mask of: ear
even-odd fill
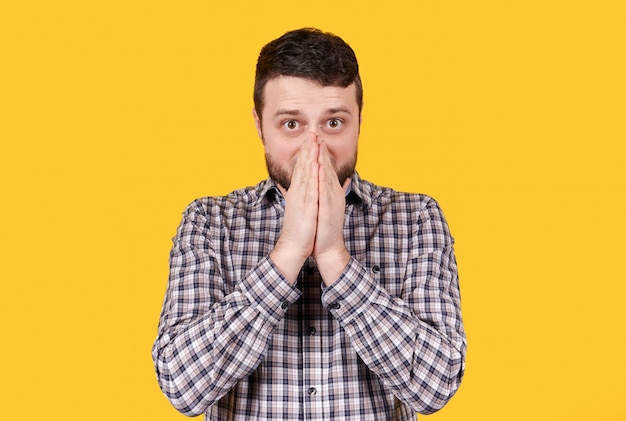
[[[261,120],[258,114],[257,113],[256,109],[253,108],[252,112],[256,127],[258,135],[264,144],[264,140],[263,135],[261,124]]]

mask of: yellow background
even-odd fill
[[[226,193],[266,177],[261,147],[251,117],[254,66],[259,50],[268,41],[291,29],[312,25],[339,34],[357,51],[366,95],[358,168],[363,178],[402,190],[427,193],[439,199],[456,238],[464,313],[469,343],[466,379],[456,397],[440,413],[420,419],[445,420],[626,420],[626,333],[624,255],[625,214],[625,16],[621,1],[299,1],[178,1],[4,1],[0,7],[0,96],[2,267],[0,419],[8,420],[182,420],[158,389],[149,355],[166,285],[169,243],[185,205],[196,197]]]

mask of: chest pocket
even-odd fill
[[[364,264],[372,277],[391,295],[397,297],[402,297],[403,291],[405,271],[405,266],[395,261],[366,261]]]

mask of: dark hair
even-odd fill
[[[257,63],[253,98],[255,107],[260,118],[262,112],[264,87],[269,80],[281,76],[294,76],[308,79],[318,82],[322,86],[333,86],[346,87],[355,82],[357,90],[357,102],[360,110],[362,106],[363,97],[361,80],[359,75],[357,59],[351,47],[336,35],[313,28],[304,28],[288,32],[267,44],[262,48]]]

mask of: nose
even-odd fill
[[[320,137],[319,130],[317,130],[313,127],[312,129],[311,127],[308,133],[309,133],[309,139],[311,135],[312,137],[313,135],[313,139],[315,142],[319,142]]]
[[[310,126],[309,131],[315,135],[315,136],[319,136],[320,132],[321,132],[320,127],[314,126]]]

